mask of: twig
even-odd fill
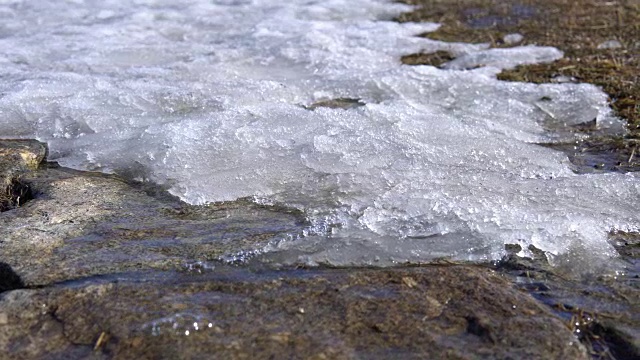
[[[100,349],[108,340],[109,339],[109,335],[105,332],[103,331],[100,335],[94,347],[94,351],[96,351]]]

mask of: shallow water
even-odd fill
[[[609,230],[638,231],[640,224],[638,174],[576,174],[565,154],[535,144],[562,141],[578,136],[570,132],[549,132],[549,125],[569,127],[596,119],[599,127],[610,132],[622,131],[621,121],[612,116],[603,92],[588,84],[530,84],[499,82],[495,77],[499,69],[523,63],[551,61],[563,56],[556,48],[531,47],[487,50],[487,44],[448,44],[414,36],[437,28],[436,24],[399,24],[388,20],[410,7],[385,1],[246,1],[112,1],[13,1],[1,3],[0,54],[0,137],[36,138],[49,144],[50,159],[72,168],[112,172],[169,186],[172,193],[193,204],[232,200],[249,196],[259,203],[282,205],[304,211],[311,224],[302,237],[293,234],[263,250],[282,251],[276,261],[342,264],[387,264],[407,261],[420,262],[439,257],[466,259],[495,259],[504,254],[504,244],[532,245],[556,255],[576,253],[606,258],[616,253],[606,240]],[[410,67],[399,64],[401,54],[447,50],[459,57],[441,69],[427,66]],[[338,98],[358,99],[366,105],[348,109],[319,107],[312,110],[312,104]]]

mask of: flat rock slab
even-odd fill
[[[276,358],[350,359],[406,358],[471,359],[481,358],[502,359],[512,358],[587,359],[586,351],[570,330],[546,308],[488,269],[469,266],[431,266],[419,268],[252,271],[235,267],[221,267],[204,271],[130,273],[82,280],[34,290],[14,290],[0,295],[0,350],[15,359],[62,358],[218,358],[233,359]]]
[[[94,275],[145,269],[174,269],[202,261],[214,260],[224,256],[240,256],[247,252],[254,252],[267,245],[280,235],[301,232],[305,226],[304,218],[299,214],[256,205],[245,201],[197,207],[187,205],[169,196],[150,196],[145,189],[132,186],[117,178],[98,174],[83,173],[64,169],[45,169],[23,175],[22,180],[29,183],[35,198],[21,207],[0,213],[0,261],[9,264],[27,286],[39,286]]]

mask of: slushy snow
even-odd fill
[[[36,138],[49,144],[50,159],[68,167],[117,173],[170,186],[170,191],[193,205],[251,197],[259,202],[303,209],[312,224],[304,236],[283,238],[269,249],[287,254],[287,261],[326,262],[337,264],[384,264],[407,261],[420,262],[443,256],[461,259],[497,259],[503,254],[505,244],[533,245],[558,256],[582,249],[602,257],[615,255],[606,238],[610,230],[638,231],[640,224],[638,174],[574,174],[566,155],[535,144],[573,139],[570,132],[548,131],[597,119],[599,127],[619,132],[622,123],[611,114],[605,93],[590,84],[536,84],[501,82],[495,76],[503,68],[558,59],[563,54],[555,48],[530,46],[490,50],[487,44],[444,43],[414,36],[437,29],[438,24],[394,23],[390,19],[411,7],[381,0],[278,0],[146,0],[0,1],[0,137]],[[458,57],[441,68],[401,65],[402,54],[447,50]],[[352,109],[304,108],[316,102],[337,98],[359,99],[367,105]]]

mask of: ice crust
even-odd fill
[[[639,230],[639,176],[631,174],[574,174],[565,155],[534,144],[571,138],[571,133],[547,131],[549,123],[556,129],[596,119],[602,128],[621,129],[621,123],[611,115],[605,93],[588,84],[556,84],[540,85],[496,81],[498,69],[536,61],[551,61],[563,56],[557,49],[531,46],[490,50],[486,44],[444,43],[414,36],[438,28],[437,24],[396,23],[388,20],[411,7],[380,0],[271,1],[261,0],[176,1],[148,0],[126,1],[13,1],[0,1],[0,137],[35,137],[50,144],[50,159],[74,168],[112,172],[169,185],[173,193],[190,203],[199,204],[251,196],[260,202],[282,204],[304,210],[312,224],[305,237],[290,237],[272,245],[274,250],[283,250],[287,261],[327,262],[335,264],[358,264],[424,261],[443,256],[465,259],[496,259],[502,255],[505,243],[531,244],[557,255],[583,251],[605,257],[615,253],[605,239],[610,229]],[[426,66],[405,66],[398,61],[403,54],[447,50],[459,56],[442,69]],[[359,98],[367,105],[353,109],[304,108],[314,102],[335,98]]]
[[[504,69],[512,68],[519,65],[551,62],[562,58],[563,53],[557,49],[552,47],[524,46],[510,48],[497,48],[474,52],[460,56],[442,66],[446,69],[457,70],[471,69],[482,66],[492,66]]]

